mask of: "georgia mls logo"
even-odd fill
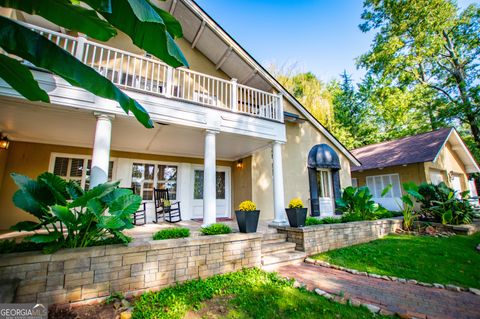
[[[43,316],[47,315],[47,310],[43,304],[37,304],[33,307],[31,316]]]

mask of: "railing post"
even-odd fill
[[[282,93],[278,93],[277,95],[278,99],[277,108],[277,120],[278,120],[283,123],[284,122],[283,105],[283,95]]]
[[[166,97],[170,97],[172,96],[173,78],[173,68],[170,66],[167,67],[166,82],[166,90],[165,95]]]
[[[79,35],[77,39],[77,46],[75,52],[75,57],[82,62],[83,62],[83,58],[85,49],[85,45],[87,41],[86,37],[83,35]]]
[[[236,78],[232,78],[231,81],[231,85],[231,106],[230,106],[232,111],[237,111],[238,109],[238,100],[237,96],[238,88],[237,80]]]

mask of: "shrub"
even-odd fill
[[[376,212],[386,210],[384,208],[372,200],[373,196],[367,186],[360,187],[356,188],[350,186],[345,188],[341,198],[336,199],[337,210],[341,211],[343,214],[348,215],[347,219],[348,221],[357,220],[372,220],[376,219]],[[382,197],[390,191],[391,184],[382,191]]]
[[[361,215],[354,212],[349,212],[343,215],[342,215],[341,219],[343,223],[351,222],[360,221],[364,220]]]
[[[253,202],[248,200],[240,203],[239,208],[240,211],[255,211],[256,209],[256,204]]]
[[[323,224],[323,221],[320,219],[313,217],[307,217],[305,222],[305,226],[319,225]]]
[[[331,224],[342,223],[342,222],[341,218],[330,217],[326,217],[322,219],[323,224]]]
[[[12,178],[20,189],[13,195],[13,202],[19,208],[33,215],[38,221],[24,221],[12,226],[10,230],[23,231],[33,231],[41,229],[46,230],[46,234],[39,233],[26,237],[25,241],[44,245],[43,251],[48,253],[63,248],[85,247],[94,245],[98,242],[112,241],[128,243],[130,239],[121,232],[125,229],[133,228],[132,219],[132,214],[136,212],[141,202],[141,196],[133,195],[131,190],[118,188],[119,182],[109,182],[101,184],[86,192],[73,181],[67,181],[49,172],[39,175],[35,181],[23,175],[12,173]]]
[[[376,219],[379,219],[390,218],[394,217],[394,212],[388,211],[388,210],[384,208],[385,209],[378,210],[375,214]],[[397,214],[399,214],[398,212]]]
[[[418,188],[418,192],[421,197],[417,199],[421,204],[423,211],[428,215],[434,218],[435,221],[445,224],[452,224],[456,225],[463,224],[468,224],[472,222],[473,218],[473,208],[468,201],[468,196],[469,192],[458,193],[443,182],[442,182],[437,185],[423,183]]]
[[[288,208],[293,209],[299,208],[303,208],[305,206],[300,198],[293,198],[289,203],[289,204]]]
[[[190,230],[187,228],[167,228],[169,229],[164,229],[157,232],[153,235],[153,239],[156,240],[172,239],[176,238],[180,238],[189,237],[190,235]]]
[[[14,240],[5,239],[0,241],[0,254],[12,253],[17,252],[24,252],[29,251],[42,250],[44,245],[31,242],[24,241],[20,242],[17,242]]]
[[[215,223],[205,227],[200,228],[202,229],[200,230],[203,235],[213,235],[226,234],[231,233],[231,228],[228,226],[224,224],[219,223]]]

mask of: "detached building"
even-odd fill
[[[353,155],[363,164],[359,166],[352,166],[351,169],[353,186],[360,186],[367,185],[374,196],[374,200],[391,210],[399,210],[402,196],[402,184],[410,181],[418,184],[424,182],[439,183],[444,182],[458,192],[469,190],[472,195],[477,195],[474,183],[468,179],[468,174],[480,172],[479,167],[455,128],[443,128],[434,131],[386,142],[370,145],[353,150]],[[382,198],[380,193],[389,184],[393,185],[392,190]]]

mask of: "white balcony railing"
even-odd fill
[[[90,41],[83,37],[74,37],[29,24],[25,26],[43,35],[73,55],[85,64],[91,67],[118,86],[125,89],[140,91],[145,93],[197,103],[207,106],[246,114],[257,117],[283,122],[283,115],[282,96],[274,94],[243,85],[237,84],[236,79],[227,80],[197,72],[184,68],[173,68],[155,58],[136,54]]]

